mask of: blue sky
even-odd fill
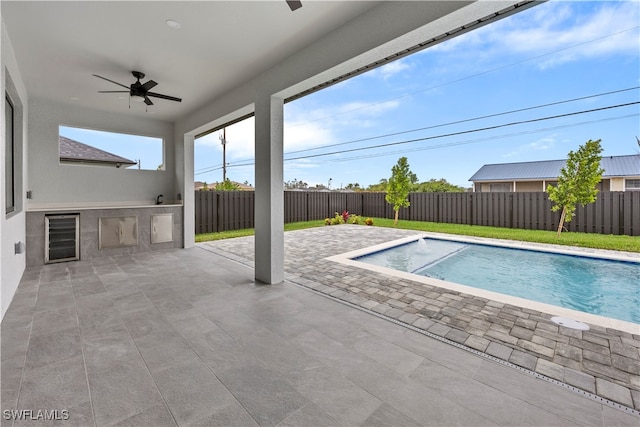
[[[412,169],[421,181],[443,178],[457,185],[470,186],[468,178],[484,164],[559,159],[589,139],[602,139],[603,155],[623,155],[639,153],[634,136],[640,136],[640,107],[636,105],[444,138],[440,135],[640,101],[640,91],[636,89],[518,113],[355,143],[350,141],[443,124],[498,113],[640,86],[640,1],[551,1],[285,105],[285,159],[355,148],[362,149],[354,152],[285,161],[285,180],[299,179],[313,185],[332,181],[332,189],[355,182],[367,186],[389,177],[391,168],[400,156],[406,156]],[[253,158],[253,119],[227,128],[227,147],[228,177],[234,181],[254,183],[254,166],[233,167]],[[222,154],[218,132],[196,141],[195,180],[213,182],[221,180],[222,170],[198,173],[222,165]],[[418,138],[433,138],[417,142],[369,150],[363,147]],[[335,144],[335,146],[292,154],[286,153]]]

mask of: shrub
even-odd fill
[[[325,221],[325,225],[331,225],[331,219],[329,218],[325,218],[324,223]]]
[[[361,223],[361,217],[357,215],[350,215],[348,223],[351,224],[356,224],[356,225]]]
[[[366,218],[364,222],[367,226],[372,226],[373,224],[373,219],[371,218]]]

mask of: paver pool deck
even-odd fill
[[[551,322],[552,315],[533,310],[453,291],[330,261],[328,257],[409,236],[420,235],[417,231],[348,225],[341,225],[285,233],[285,263],[286,279],[304,286],[476,350],[632,408],[640,409],[640,324],[636,334],[593,325],[586,331],[570,329]],[[217,253],[251,265],[253,258],[253,237],[203,243],[207,248]]]

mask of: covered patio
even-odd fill
[[[331,299],[312,290],[325,291],[342,271],[332,263],[320,278],[312,267],[324,261],[302,248],[286,254],[283,227],[283,104],[537,4],[531,0],[478,1],[338,2],[304,1],[297,11],[281,0],[261,2],[71,2],[1,1],[0,87],[4,93],[1,162],[4,170],[0,201],[0,277],[2,329],[2,425],[412,425],[557,424],[602,425],[638,423],[628,411],[584,397],[354,307],[347,290]],[[256,236],[231,250],[195,244],[194,209],[194,138],[251,115],[255,116]],[[59,157],[60,126],[152,137],[162,141],[162,163],[148,171],[62,163]],[[75,214],[77,261],[48,264],[47,218]],[[158,92],[182,98],[182,103],[154,97],[154,104],[131,102],[141,98],[133,89],[125,96],[97,92],[114,88],[95,74],[129,84],[135,70],[158,82]],[[637,406],[638,395],[603,383],[611,400]],[[103,245],[101,226],[108,223],[128,225],[127,238],[116,228],[113,246]],[[324,236],[324,250],[343,246],[345,236]],[[164,238],[156,240],[155,219],[164,215]],[[164,195],[164,206],[154,205]]]

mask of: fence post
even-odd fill
[[[215,224],[216,232],[224,231],[222,227],[223,223],[222,219],[223,215],[220,198],[220,194],[217,192],[215,193],[216,207],[216,219]]]

